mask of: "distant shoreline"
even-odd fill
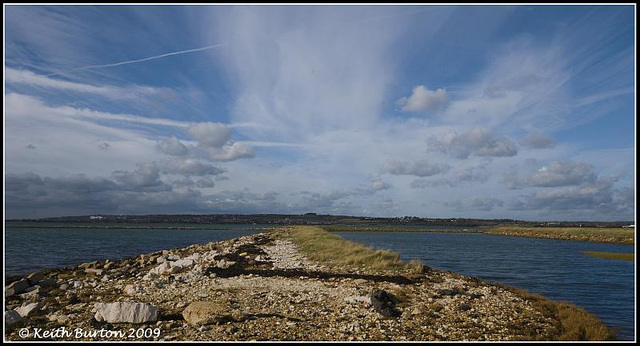
[[[35,228],[51,228],[58,229],[62,228],[85,229],[162,229],[189,230],[224,230],[228,229],[239,230],[260,230],[281,225],[270,225],[262,224],[258,225],[248,224],[207,224],[187,226],[183,225],[159,224],[146,224],[142,225],[130,224],[101,224],[95,223],[91,224],[70,222],[70,223],[31,222],[15,222],[9,221],[5,223],[5,228],[18,228],[22,229]]]
[[[461,226],[453,225],[449,226],[435,225],[396,225],[392,224],[386,225],[332,225],[314,225],[331,232],[406,232],[429,233],[478,233],[490,235],[511,236],[562,240],[631,245],[635,244],[635,228],[627,227],[612,228],[594,227],[529,227],[507,226]],[[16,222],[10,221],[5,223],[5,228],[48,228],[59,229],[63,228],[84,229],[121,229],[144,230],[162,229],[177,230],[223,230],[228,229],[249,231],[267,229],[276,227],[291,226],[284,224],[197,224],[191,225],[163,223],[134,224],[120,223],[105,223],[47,222]]]
[[[431,229],[433,230],[396,227],[384,228],[369,227],[337,226],[323,226],[324,229],[331,232],[414,232],[437,233],[477,233],[489,235],[506,236],[510,236],[575,241],[583,241],[601,243],[633,245],[635,238],[635,228],[597,228],[593,227],[571,228],[531,227],[472,227],[461,229],[454,229],[450,230],[442,229]]]

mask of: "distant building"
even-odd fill
[[[98,216],[90,216],[89,219],[92,220],[101,220],[105,218],[102,216],[96,215]]]

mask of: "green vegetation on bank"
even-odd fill
[[[586,241],[604,243],[627,244],[634,244],[635,228],[611,228],[589,227],[515,227],[511,226],[489,227],[472,227],[466,228],[447,226],[418,226],[378,225],[374,226],[368,225],[364,226],[358,225],[323,225],[322,228],[331,232],[356,231],[367,232],[417,232],[440,233],[480,233],[492,235],[515,236],[521,237],[542,238],[565,240]]]
[[[312,260],[340,267],[377,272],[396,271],[407,274],[418,274],[422,272],[423,268],[422,264],[418,261],[414,260],[409,263],[403,262],[400,258],[400,254],[389,250],[374,250],[366,246],[359,244],[350,242],[336,235],[330,233],[318,227],[310,226],[296,226],[285,230],[283,235],[297,245],[299,250]]]
[[[320,227],[329,232],[341,232],[345,231],[352,232],[406,232],[441,233],[479,233],[487,227],[485,226],[475,226],[466,228],[462,228],[459,226],[439,226],[417,225],[322,225]]]
[[[624,260],[633,261],[635,256],[634,257],[634,253],[627,253],[609,252],[589,251],[585,251],[584,253],[590,256],[602,258],[607,259]]]
[[[541,295],[528,292],[524,290],[503,284],[497,284],[495,285],[520,295],[522,298],[530,301],[544,312],[547,316],[555,316],[558,322],[556,326],[557,332],[553,340],[566,341],[589,341],[616,340],[616,336],[613,330],[606,326],[598,317],[575,305],[568,302],[559,302],[550,300]]]
[[[603,243],[634,244],[635,228],[603,228],[583,227],[569,228],[533,227],[497,227],[483,230],[482,233],[494,235],[499,235],[555,239],[598,242]]]

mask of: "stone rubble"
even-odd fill
[[[123,330],[142,327],[160,330],[159,336],[151,336],[145,340],[167,341],[174,340],[332,340],[425,341],[448,340],[519,340],[548,339],[557,332],[558,320],[537,308],[534,303],[498,286],[473,278],[437,270],[409,278],[394,275],[336,268],[309,260],[277,229],[268,232],[222,241],[154,252],[120,260],[94,261],[69,268],[44,270],[28,278],[7,278],[5,308],[5,335],[8,340],[24,340],[17,335],[21,327],[52,329],[64,326],[68,328]],[[91,337],[85,340],[114,340]],[[62,340],[79,341],[71,337]]]

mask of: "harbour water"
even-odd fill
[[[62,267],[90,261],[108,259],[117,259],[134,256],[159,250],[183,247],[193,244],[224,240],[260,232],[255,229],[230,229],[222,230],[216,229],[114,229],[14,228],[7,228],[5,234],[5,275],[19,275],[45,268]]]

